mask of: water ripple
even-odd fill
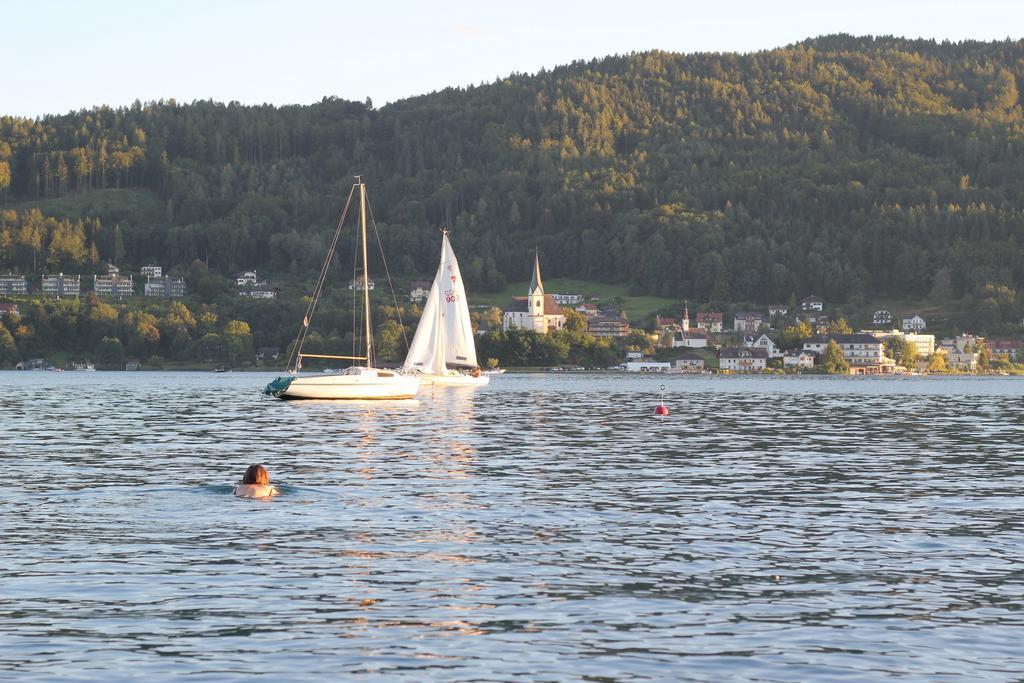
[[[259,397],[264,375],[165,373],[5,373],[7,390],[0,399],[0,459],[8,484],[1,492],[0,672],[95,681],[123,671],[138,676],[193,675],[205,680],[264,673],[296,680],[330,676],[451,680],[880,680],[1019,680],[1024,666],[1019,644],[1024,635],[1024,455],[1023,382],[996,378],[718,378],[503,375],[482,391],[436,391],[411,401],[378,404],[284,403]],[[251,462],[265,462],[284,493],[269,502],[235,499],[230,486]],[[671,416],[650,417],[663,382]]]

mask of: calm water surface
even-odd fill
[[[332,677],[422,680],[1021,680],[1024,671],[1024,381],[999,378],[718,378],[504,375],[482,390],[447,389],[406,402],[370,404],[283,403],[258,396],[266,375],[239,373],[7,373],[0,373],[0,469],[0,677],[91,679],[177,675],[203,680],[260,674],[289,679]],[[269,502],[235,499],[229,488],[252,462],[264,462],[285,494]],[[664,382],[670,417],[649,416]]]

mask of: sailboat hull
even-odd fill
[[[357,375],[347,374],[340,374],[313,376],[301,376],[293,378],[284,390],[267,392],[279,399],[289,400],[392,400],[413,398],[419,390],[420,378],[390,374],[385,376],[366,373]]]
[[[430,374],[421,374],[417,375],[423,385],[446,386],[483,386],[489,384],[490,378],[482,374],[476,377],[469,375],[455,373],[453,374],[438,375]]]

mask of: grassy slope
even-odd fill
[[[634,321],[641,321],[651,313],[660,308],[681,306],[681,300],[649,296],[630,296],[626,285],[607,284],[574,279],[557,278],[544,281],[544,289],[548,293],[581,294],[588,298],[599,297],[602,303],[609,302],[616,297],[620,298],[630,319]],[[470,304],[478,306],[483,305],[496,306],[505,310],[513,296],[525,296],[529,288],[529,280],[510,284],[500,293],[487,293],[469,292]]]
[[[146,190],[126,189],[106,189],[70,194],[62,197],[15,201],[9,202],[7,208],[19,211],[26,211],[33,208],[39,208],[44,214],[63,218],[76,219],[92,216],[101,216],[112,217],[118,220],[129,220],[134,223],[147,223],[162,222],[164,218],[164,204],[155,193]]]

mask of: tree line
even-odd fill
[[[33,119],[0,116],[0,236],[0,268],[32,273],[43,267],[87,270],[104,261],[137,266],[158,259],[185,270],[197,258],[222,275],[244,268],[313,273],[354,173],[368,178],[376,221],[394,273],[412,276],[433,272],[437,225],[451,225],[470,287],[498,290],[508,281],[528,278],[533,248],[540,248],[547,275],[629,283],[645,292],[701,300],[785,301],[791,294],[813,292],[838,303],[877,297],[963,296],[989,284],[1017,289],[1024,285],[1024,125],[1018,91],[1024,68],[1024,41],[944,43],[837,35],[747,55],[647,52],[579,62],[533,75],[514,74],[486,85],[449,89],[375,108],[369,103],[328,98],[309,106],[244,106],[237,103],[156,101],[123,108],[102,107]],[[112,195],[105,204],[83,200],[98,193]]]

